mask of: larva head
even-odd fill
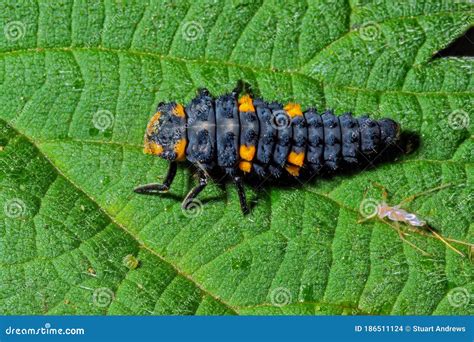
[[[162,103],[158,105],[157,111],[148,123],[144,139],[144,153],[156,155],[170,161],[181,161],[185,159],[186,135],[186,121],[184,109],[182,105],[174,103]]]
[[[395,144],[399,140],[400,136],[400,126],[398,123],[391,119],[385,118],[387,119],[383,119],[378,122],[380,127],[381,133],[381,139],[386,145]]]

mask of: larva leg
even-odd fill
[[[199,170],[199,185],[198,185],[189,191],[182,203],[182,207],[183,209],[187,209],[189,205],[202,190],[207,186],[208,182],[208,178],[207,173],[202,170]]]
[[[242,80],[238,80],[236,85],[234,89],[232,90],[232,94],[235,96],[239,95],[243,90],[244,88],[244,82]]]
[[[209,90],[206,88],[199,88],[197,91],[198,96],[211,96]]]
[[[242,182],[242,178],[239,176],[234,176],[233,179],[234,183],[236,186],[238,193],[241,208],[244,215],[249,213],[249,210],[247,202],[243,184]]]
[[[255,95],[250,85],[251,84],[249,84],[242,80],[238,80],[236,86],[232,91],[232,93],[234,96],[238,96],[240,94],[247,94],[251,96],[251,98],[255,98]]]
[[[140,186],[134,189],[134,192],[142,194],[152,194],[163,193],[168,191],[175,177],[177,169],[177,162],[171,162],[166,176],[163,184],[155,183]]]

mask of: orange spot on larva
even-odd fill
[[[285,105],[284,109],[292,119],[294,117],[297,116],[302,116],[303,114],[300,105],[295,103],[287,103],[289,104]]]
[[[184,108],[181,104],[177,104],[173,110],[173,112],[176,116],[181,117],[185,117],[185,113]]]
[[[301,166],[299,167],[303,166],[305,154],[304,152],[297,153],[293,151],[288,155],[288,157],[287,161],[294,165]]]
[[[239,149],[240,158],[245,160],[248,161],[252,161],[254,157],[256,150],[255,146],[240,145],[240,151]]]
[[[255,112],[255,108],[254,108],[252,99],[249,95],[245,95],[241,97],[238,102],[239,104],[239,111],[242,112]]]
[[[246,173],[249,173],[251,171],[252,163],[247,161],[241,161],[239,164],[239,168]]]
[[[292,165],[286,165],[286,167],[285,167],[289,174],[295,177],[299,176],[300,167]]]
[[[155,124],[159,119],[161,115],[161,112],[156,112],[153,116],[149,121],[147,125],[146,133],[149,135],[151,135],[153,132]]]
[[[180,161],[184,160],[186,156],[185,153],[186,143],[187,143],[186,139],[183,138],[178,141],[174,147],[174,150],[177,155],[176,160],[176,161]]]
[[[145,154],[160,155],[163,151],[163,147],[155,142],[146,141],[145,143],[144,152]]]

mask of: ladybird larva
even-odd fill
[[[215,98],[205,89],[200,89],[196,97],[186,106],[173,102],[159,104],[155,113],[147,125],[144,140],[144,153],[157,155],[171,162],[163,184],[154,183],[137,187],[134,192],[145,194],[154,194],[168,191],[176,173],[177,163],[187,160],[198,168],[199,184],[188,193],[182,204],[184,209],[206,187],[210,171],[218,167],[228,175],[237,187],[242,210],[244,214],[249,212],[242,181],[243,176],[247,174],[255,174],[261,177],[279,178],[285,173],[298,178],[303,172],[312,175],[325,171],[333,171],[346,167],[358,166],[362,161],[372,160],[387,147],[396,143],[400,134],[400,125],[391,119],[373,120],[365,116],[354,118],[349,112],[337,117],[330,110],[320,114],[313,107],[302,112],[301,105],[294,103],[284,105],[277,103],[268,103],[261,99],[255,99],[249,95],[244,95],[238,98],[240,91],[237,87],[233,92]]]

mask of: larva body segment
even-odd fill
[[[339,124],[339,120],[332,112],[326,111],[321,117],[323,122],[324,130],[324,143],[323,148],[324,152],[323,154],[324,166],[330,170],[336,170],[340,166],[341,162],[342,153],[341,148],[341,129]]]
[[[254,102],[257,116],[260,125],[259,138],[257,144],[256,161],[253,168],[254,172],[260,176],[265,177],[267,173],[267,167],[271,160],[276,139],[276,130],[272,124],[272,112],[270,108],[261,104],[265,103],[261,100],[255,100]]]
[[[240,126],[238,109],[237,105],[237,101],[234,96],[228,95],[220,96],[215,102],[216,114],[216,127],[221,127],[216,132],[217,146],[220,147],[217,152],[217,165],[226,170],[232,170],[239,160],[239,146]]]
[[[358,120],[354,119],[351,114],[346,113],[339,118],[341,126],[342,150],[342,155],[344,162],[350,165],[354,165],[358,162],[357,158],[358,146],[360,146],[360,134]]]
[[[192,163],[198,163],[207,169],[211,169],[215,166],[217,142],[216,139],[216,128],[215,101],[207,92],[192,100],[190,104],[186,108],[186,116],[187,118],[186,129],[188,141],[186,151],[186,158]],[[160,106],[156,112],[161,112]]]
[[[399,125],[391,119],[373,120],[365,116],[354,118],[349,112],[337,117],[330,110],[319,114],[315,108],[310,108],[303,112],[298,104],[288,104],[284,106],[278,103],[268,103],[260,99],[253,99],[247,94],[238,99],[236,91],[214,98],[204,89],[184,108],[181,104],[171,103],[158,105],[157,112],[149,122],[145,135],[145,153],[161,156],[171,162],[170,170],[164,184],[153,184],[136,188],[137,193],[150,193],[168,190],[176,171],[175,162],[186,159],[197,167],[199,171],[200,185],[191,191],[186,198],[185,202],[193,199],[207,184],[208,171],[218,167],[231,177],[238,187],[242,208],[246,211],[246,205],[241,176],[247,174],[255,174],[261,177],[279,178],[284,172],[297,178],[303,171],[310,176],[325,170],[334,171],[348,165],[353,166],[371,160],[387,147],[398,140],[400,131]]]

